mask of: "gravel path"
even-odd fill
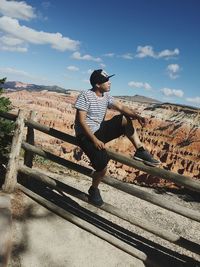
[[[113,188],[102,183],[100,187],[104,201],[121,209],[135,218],[142,219],[152,224],[181,236],[197,244],[200,244],[200,223],[194,221],[166,210],[157,206]],[[133,235],[140,237],[140,246],[136,241],[136,247],[139,246],[144,250],[145,246],[152,247],[155,243],[160,244],[152,250],[156,253],[153,257],[158,257],[158,262],[164,260],[165,253],[173,257],[182,257],[189,261],[186,265],[174,265],[170,263],[165,266],[196,266],[200,266],[200,253],[193,253],[177,245],[175,245],[138,227],[133,225],[128,222],[90,205],[90,210],[110,221],[125,232],[131,239]],[[77,255],[71,252],[70,264],[66,266],[85,266],[89,267],[106,266],[112,267],[119,266],[130,267],[137,266],[143,266],[142,262],[137,260],[135,262],[131,260],[130,255],[114,250],[111,257],[111,252],[110,248],[106,251],[102,252],[103,257],[107,258],[107,263],[101,260],[98,260],[99,257],[95,256],[101,247],[100,243],[91,241],[92,243],[92,249],[91,253],[96,257],[96,262],[90,261],[88,259],[89,255],[84,246],[90,246],[85,238],[85,242],[81,237],[83,233],[76,238],[81,238],[78,242],[77,247],[72,248],[75,250],[78,249],[82,256],[78,262]],[[51,176],[73,187],[86,193],[91,183],[91,179],[83,175],[76,176],[78,175],[72,172],[70,176],[64,171],[60,171],[59,173],[55,173]],[[139,188],[145,191],[150,192],[157,195],[158,193],[167,201],[172,201],[195,210],[200,211],[200,201],[193,201],[192,197],[188,195],[177,195],[171,192],[156,192],[156,190],[147,188]],[[71,199],[74,200],[83,207],[88,208],[88,204],[76,198],[70,196]],[[44,266],[52,266],[64,267],[63,263],[60,265],[42,265]],[[190,262],[192,259],[196,261],[195,265]],[[72,227],[71,231],[75,231],[77,227]],[[40,267],[41,265],[37,264],[33,267]],[[23,264],[19,266],[27,267]],[[80,248],[80,244],[82,244],[82,249]],[[45,170],[44,173],[49,174]],[[87,235],[87,239],[91,240]],[[161,267],[165,265],[157,265]],[[182,198],[187,198],[187,201]],[[41,233],[39,238],[42,238]],[[75,265],[72,264],[74,261]]]

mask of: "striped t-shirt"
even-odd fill
[[[92,132],[93,133],[97,131],[100,127],[101,122],[103,121],[106,114],[107,108],[111,108],[112,105],[115,99],[106,92],[102,97],[98,97],[95,92],[90,89],[91,90],[83,91],[81,92],[76,101],[75,106],[76,109],[86,111],[87,113],[86,118],[86,122],[87,124],[90,128]],[[76,117],[75,124],[75,129],[76,135],[83,133],[83,130],[77,118]]]

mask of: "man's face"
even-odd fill
[[[111,83],[112,82],[109,81],[105,82],[101,84],[99,84],[99,89],[103,92],[109,92],[111,87]]]

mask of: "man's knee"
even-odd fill
[[[105,168],[99,171],[97,171],[96,170],[95,175],[102,177],[106,174],[107,170],[107,166],[105,167],[103,167]]]
[[[97,171],[95,172],[103,172],[107,167],[107,165],[110,159],[105,149],[97,151],[96,150],[96,154],[91,157],[90,158],[93,168]]]

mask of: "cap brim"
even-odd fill
[[[114,74],[107,77],[110,78],[116,75]]]

